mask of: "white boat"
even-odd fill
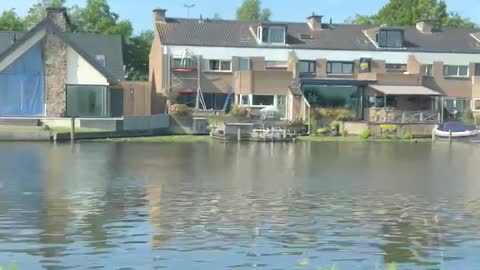
[[[464,124],[460,122],[451,122],[449,123],[443,123],[445,124],[435,126],[434,130],[433,131],[436,137],[439,137],[440,139],[453,138],[463,138],[476,136],[480,134],[480,130],[478,130],[473,127],[467,126]]]

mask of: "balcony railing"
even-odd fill
[[[371,108],[369,112],[369,121],[373,123],[385,123],[400,124],[429,123],[431,124],[440,123],[441,117],[440,113],[432,111],[404,111],[395,109],[383,108]]]

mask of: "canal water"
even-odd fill
[[[191,144],[132,144],[84,143],[73,145],[30,144],[0,143],[0,264],[16,263],[19,270],[55,269],[325,269],[334,265],[337,270],[376,270],[395,263],[398,269],[480,269],[480,146],[463,144],[352,143],[230,144],[212,142]]]

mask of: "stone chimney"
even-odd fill
[[[61,7],[57,8],[47,8],[47,18],[57,25],[58,27],[62,29],[62,31],[67,31],[68,21],[66,9],[67,8]]]
[[[313,14],[306,19],[308,19],[308,23],[309,27],[313,30],[321,30],[323,29],[322,24],[322,17],[324,17],[320,15],[316,15],[315,13],[311,13]]]
[[[154,20],[157,24],[158,22],[165,23],[166,21],[166,9],[154,9],[153,12],[154,18]]]
[[[421,19],[416,22],[416,26],[417,30],[421,32],[421,33],[430,34],[432,33],[434,29],[434,25],[436,21],[437,20],[431,19]]]

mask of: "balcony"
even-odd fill
[[[262,70],[260,71],[238,71],[234,73],[234,84],[237,94],[261,94],[270,95],[274,94],[285,95],[288,93],[288,88],[293,80],[293,73],[289,71],[281,70]]]

